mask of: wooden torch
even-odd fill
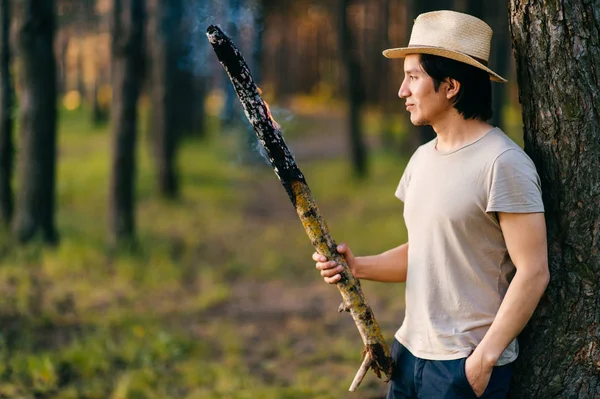
[[[227,36],[216,26],[210,26],[207,30],[208,39],[231,81],[247,117],[266,152],[272,166],[295,208],[305,230],[317,252],[345,267],[337,286],[343,298],[343,305],[339,308],[350,312],[356,324],[365,346],[363,361],[350,387],[349,391],[355,391],[370,367],[378,377],[387,381],[392,377],[392,362],[389,351],[372,311],[365,299],[358,280],[353,276],[344,258],[336,250],[337,246],[313,198],[304,177],[284,141],[278,124],[274,121],[266,104],[262,98],[241,53]]]

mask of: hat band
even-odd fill
[[[488,67],[488,61],[478,57],[459,51],[458,50],[448,49],[440,47],[428,45],[421,45],[413,44],[415,45],[409,44],[408,47],[427,47],[439,49],[443,49],[459,53],[465,55],[474,59],[485,66]]]

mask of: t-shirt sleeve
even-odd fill
[[[529,213],[544,212],[540,180],[534,164],[530,158],[521,150],[512,149],[504,152],[497,157],[491,169],[488,200],[486,212],[525,213]]]
[[[406,168],[404,172],[399,183],[397,188],[395,192],[395,196],[403,202],[405,202],[405,197],[408,184],[408,182],[410,179],[408,171],[408,167]]]
[[[415,162],[415,158],[416,158],[420,148],[411,156],[411,157],[406,167],[399,183],[395,192],[395,196],[403,202],[405,202],[406,193],[409,183],[410,183],[412,166]]]

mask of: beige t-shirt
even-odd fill
[[[519,213],[544,212],[540,182],[534,164],[525,152],[496,127],[478,140],[455,151],[444,153],[435,150],[436,140],[421,146],[410,159],[396,192],[396,196],[405,203],[404,214],[409,243],[405,319],[395,336],[416,357],[433,360],[450,360],[468,356],[482,340],[494,319],[515,271],[515,267],[508,254],[496,212]],[[515,339],[503,353],[496,365],[511,363],[518,355],[518,346]]]

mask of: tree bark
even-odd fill
[[[135,150],[137,123],[137,105],[143,73],[143,29],[145,17],[144,0],[114,0],[112,20],[112,80],[113,94],[112,98],[111,119],[113,134],[111,173],[109,192],[109,239],[112,246],[125,244],[133,242],[135,234]]]
[[[151,0],[150,5],[150,34],[152,44],[149,48],[151,53],[151,82],[150,86],[152,107],[150,134],[156,170],[159,195],[168,198],[178,197],[178,181],[175,166],[175,158],[177,142],[181,135],[180,131],[182,126],[178,117],[181,110],[179,101],[181,93],[177,90],[182,78],[178,65],[183,54],[180,33],[183,5],[181,0]]]
[[[516,398],[600,398],[600,181],[600,92],[599,88],[600,42],[600,5],[598,1],[585,2],[573,0],[553,1],[528,1],[510,0],[510,22],[523,114],[525,148],[537,166],[543,189],[548,231],[549,259],[551,282],[541,303],[521,338],[521,354],[518,360],[511,397]]]
[[[13,140],[13,118],[12,114],[13,100],[13,84],[12,77],[10,73],[10,63],[11,59],[9,34],[10,30],[10,7],[9,0],[0,0],[0,226],[9,227],[12,218],[14,205],[11,181],[13,172],[14,147]]]
[[[18,166],[19,186],[17,196],[18,205],[13,228],[17,239],[22,242],[29,241],[40,232],[47,243],[55,243],[58,238],[54,224],[56,151],[56,124],[57,120],[56,97],[57,84],[56,65],[53,49],[53,42],[55,31],[54,0],[25,0],[19,3],[18,44],[20,59],[21,95],[19,100],[20,114],[20,140]]]
[[[358,177],[364,177],[367,173],[367,152],[363,137],[362,120],[362,106],[364,99],[364,83],[361,77],[359,60],[352,31],[348,21],[347,10],[350,0],[339,0],[339,49],[345,70],[346,80],[346,89],[348,101],[348,118],[350,130],[350,138],[353,172]]]

